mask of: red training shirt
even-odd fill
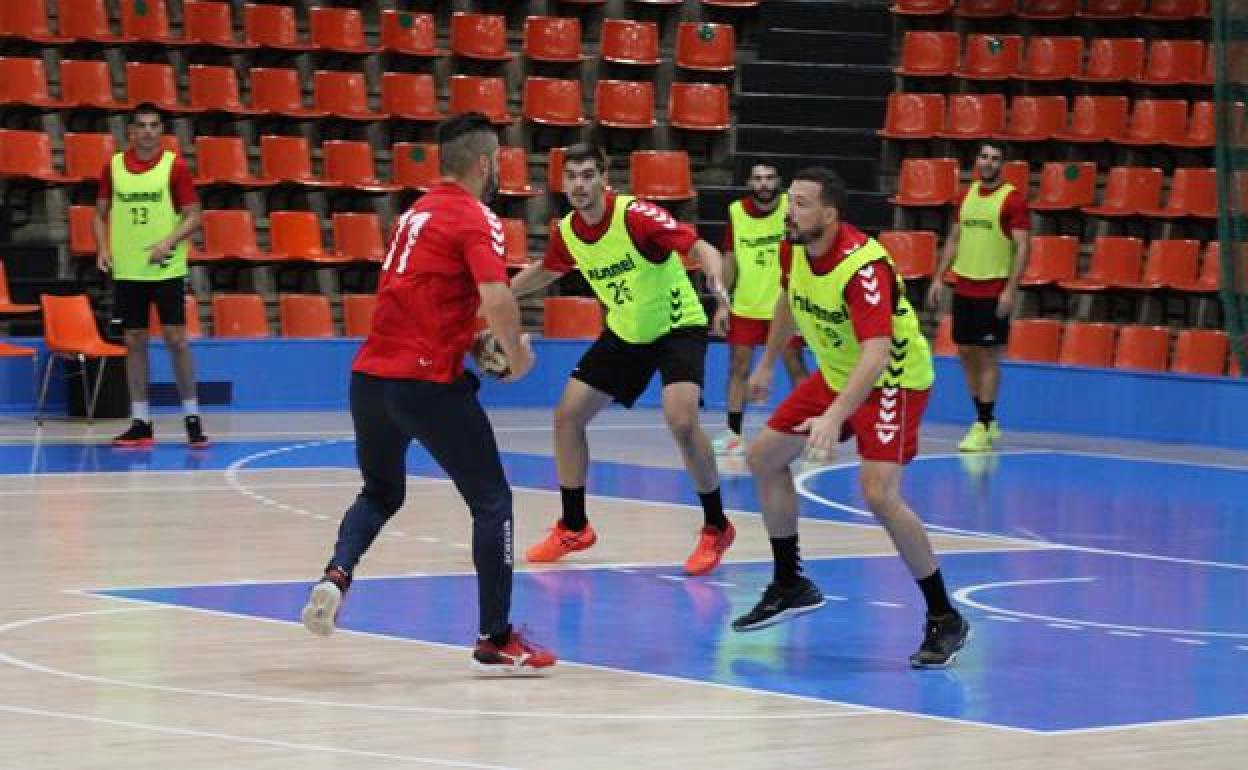
[[[197,204],[199,200],[188,165],[182,155],[176,155],[171,169],[170,184],[171,194],[175,209],[180,210],[189,205]],[[142,174],[151,170],[160,162],[164,151],[157,153],[152,159],[144,161],[131,149],[124,152],[124,160],[127,171],[133,174]],[[112,190],[111,159],[104,167],[100,176],[97,195],[97,200],[112,200]]]
[[[636,199],[630,204],[625,216],[625,223],[631,239],[643,257],[656,264],[664,262],[672,252],[687,254],[699,237],[692,226],[677,221],[664,209],[647,201]],[[608,192],[603,219],[595,225],[588,224],[579,212],[574,212],[572,218],[572,230],[582,241],[593,244],[605,235],[612,222],[617,195]],[[546,270],[563,274],[575,269],[576,264],[563,239],[561,228],[551,230],[542,264]]]
[[[437,185],[413,205],[396,223],[382,268],[375,311],[369,335],[354,359],[353,371],[390,379],[412,379],[449,384],[463,373],[464,358],[474,338],[480,299],[478,284],[508,283],[502,225],[497,216],[461,185],[447,182]]]
[[[1002,205],[1000,215],[1000,227],[1007,236],[1012,238],[1013,230],[1031,230],[1031,217],[1023,194],[1016,188],[1007,195]],[[958,276],[955,285],[955,293],[962,296],[976,298],[994,298],[1000,295],[1007,283],[1007,279],[975,280]],[[954,211],[958,212],[970,189],[969,187],[960,192]],[[996,190],[985,191],[981,186],[979,195],[986,197]]]
[[[846,285],[843,298],[857,339],[861,342],[872,338],[892,336],[892,317],[895,306],[895,278],[893,270],[885,258],[866,264]],[[834,240],[827,252],[811,259],[811,270],[817,275],[826,275],[868,239],[867,235],[851,225],[842,223]],[[779,256],[782,273],[782,285],[787,292],[793,255],[791,242],[786,240],[781,243]]]

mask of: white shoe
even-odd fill
[[[317,583],[311,592],[301,615],[303,624],[314,635],[326,637],[332,634],[336,627],[337,614],[343,599],[342,591],[331,581],[326,579]]]
[[[723,456],[739,456],[745,453],[745,443],[743,439],[740,435],[729,430],[725,431],[711,441],[715,454]]]

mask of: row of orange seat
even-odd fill
[[[1099,37],[1086,42],[1078,36],[1023,36],[1019,34],[972,34],[965,37],[965,50],[958,32],[913,30],[905,33],[896,73],[912,77],[938,77],[953,76],[969,80],[1076,81],[1090,83],[1128,83],[1153,86],[1196,85],[1212,86],[1214,79],[1215,47],[1200,40],[1157,39],[1147,43],[1142,37]]]
[[[1194,18],[1208,18],[1210,14],[1210,0],[1083,0],[1082,4],[1077,0],[956,0],[935,0],[896,0],[891,9],[893,13],[905,16],[939,16],[952,13],[956,16],[971,19],[988,19],[1014,16],[1021,19],[1036,21],[1054,21],[1075,18],[1098,21],[1123,21],[1133,19],[1153,21],[1182,21]]]
[[[1213,218],[1217,216],[1217,185],[1215,168],[1177,168],[1172,175],[1165,206],[1162,202],[1165,174],[1158,168],[1123,166],[1109,169],[1100,205],[1095,205],[1097,175],[1094,163],[1057,161],[1043,164],[1038,191],[1029,204],[1033,210],[1052,212],[1077,210],[1096,217]],[[955,158],[910,158],[902,161],[897,194],[889,200],[896,205],[918,207],[944,206],[956,202],[959,194],[959,160]],[[1004,177],[1022,191],[1029,191],[1028,167],[1025,161],[1013,161],[1004,170]],[[1248,173],[1240,172],[1234,176],[1233,183],[1242,194],[1248,194]]]
[[[1238,365],[1230,349],[1229,336],[1223,330],[1183,329],[1176,333],[1164,326],[1122,325],[1097,322],[1064,322],[1053,319],[1022,319],[1014,322],[1005,356],[1011,360],[1077,366],[1180,373],[1211,376],[1238,375]],[[938,329],[933,351],[939,355],[955,355],[957,350],[952,340],[950,319],[946,315]]]
[[[230,2],[185,2],[182,33],[174,34],[165,0],[125,0],[121,2],[120,33],[114,33],[104,0],[59,0],[58,33],[51,32],[45,0],[6,2],[0,10],[0,37],[15,37],[49,45],[83,41],[112,45],[150,44],[211,46],[238,51],[260,48],[295,52],[316,51],[338,54],[375,54],[385,52],[410,56],[437,57],[447,54],[436,46],[437,28],[433,14],[382,9],[378,45],[368,43],[362,12],[349,8],[315,7],[308,10],[308,37],[302,38],[293,6],[248,3],[243,7],[242,38],[235,36]],[[735,31],[731,25],[684,21],[678,25],[674,48],[677,67],[706,71],[732,71],[735,67]],[[501,63],[514,57],[508,49],[506,17],[502,15],[458,12],[452,14],[449,31],[450,54],[463,58]],[[578,17],[527,17],[524,29],[524,54],[534,61],[578,63],[582,60],[582,30]],[[612,62],[653,66],[660,62],[659,28],[654,22],[607,18],[602,24],[602,59]]]

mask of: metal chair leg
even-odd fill
[[[105,373],[105,369],[108,359],[107,357],[100,357],[100,363],[96,381],[94,386],[88,411],[88,424],[93,423],[94,414],[101,389],[103,380]],[[84,362],[84,373],[86,371]]]
[[[57,353],[49,351],[48,358],[43,377],[38,401],[36,407],[36,414],[35,418],[37,425],[43,425],[43,409],[46,403],[46,397],[53,367],[56,360],[59,357]]]

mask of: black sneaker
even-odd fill
[[[970,633],[970,625],[961,614],[954,612],[938,616],[928,615],[924,627],[924,638],[918,650],[910,658],[910,665],[915,668],[945,668],[955,662],[958,651],[962,649]]]
[[[114,447],[127,448],[146,448],[154,445],[154,437],[152,425],[150,421],[135,419],[125,432],[113,438],[111,443]]]
[[[785,587],[773,582],[765,590],[761,599],[752,610],[733,621],[732,626],[733,630],[743,632],[761,629],[822,607],[826,602],[818,587],[808,579],[803,577],[795,584]]]
[[[188,443],[191,448],[203,448],[209,446],[209,441],[204,433],[201,420],[198,415],[187,415],[184,420]]]
[[[337,567],[329,567],[323,577],[312,589],[306,604],[301,613],[301,619],[304,626],[312,633],[319,636],[329,636],[336,628],[337,617],[346,593],[350,586],[351,576]]]

